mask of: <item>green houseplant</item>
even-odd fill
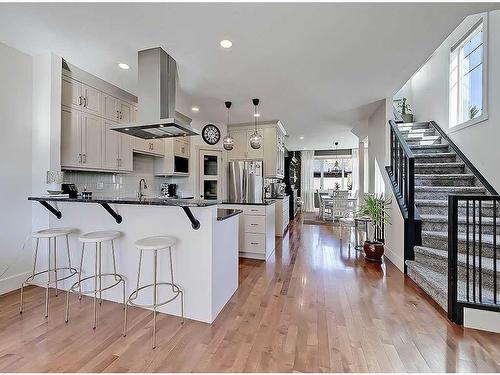
[[[411,114],[412,110],[407,102],[407,98],[402,98],[402,99],[399,103],[399,110],[402,118],[405,123],[410,123],[414,121],[414,117],[412,113]]]
[[[366,195],[363,203],[357,213],[357,217],[368,218],[372,221],[368,227],[367,238],[363,245],[363,249],[365,253],[365,258],[370,261],[381,262],[384,251],[384,244],[375,237],[376,229],[382,229],[385,224],[390,224],[390,217],[388,212],[391,204],[391,200],[384,198],[383,194]]]

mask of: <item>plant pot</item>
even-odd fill
[[[384,244],[380,242],[376,241],[365,241],[363,247],[363,248],[365,254],[365,258],[369,261],[381,263],[384,252]]]
[[[414,121],[414,115],[412,114],[402,114],[401,116],[404,122],[407,123],[413,123]]]

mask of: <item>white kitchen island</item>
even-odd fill
[[[31,197],[30,200],[48,205],[56,210],[55,214],[50,213],[50,227],[74,227],[79,231],[70,237],[70,248],[72,264],[78,268],[81,252],[81,245],[78,240],[78,233],[106,230],[116,230],[122,233],[122,237],[115,241],[116,257],[118,272],[124,276],[126,281],[127,296],[132,292],[136,285],[139,260],[139,252],[134,245],[135,241],[144,237],[160,235],[174,236],[178,240],[172,252],[175,281],[184,292],[184,309],[186,318],[212,323],[238,287],[238,245],[239,211],[218,209],[216,201],[141,199],[98,199],[88,200],[68,198]],[[153,254],[146,254],[143,259],[141,277],[141,285],[152,283],[153,274]],[[85,260],[82,270],[82,277],[93,275],[95,246],[88,244],[85,251]],[[167,251],[159,251],[159,281],[170,281]],[[102,272],[112,272],[112,255],[109,245],[102,245]],[[120,286],[103,292],[103,299],[122,303],[123,295]],[[180,298],[159,308],[157,311],[180,316]],[[65,264],[66,260],[64,240],[58,243],[58,264]],[[137,298],[136,303],[151,303],[152,299],[151,291],[146,290]],[[168,299],[172,290],[167,287],[160,287],[158,300]],[[44,240],[38,254],[46,261],[47,255],[46,244]],[[183,207],[193,215],[193,219],[199,221],[199,228],[195,229]],[[76,279],[62,284],[59,288],[67,290]],[[85,289],[94,286],[91,279]],[[77,301],[77,295],[71,295],[71,301]],[[57,211],[63,216],[59,219],[56,217]],[[39,285],[43,285],[43,278]]]

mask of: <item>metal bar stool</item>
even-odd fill
[[[23,302],[24,287],[30,285],[36,285],[33,281],[38,275],[47,274],[47,278],[45,296],[45,317],[48,318],[49,294],[50,285],[54,284],[56,291],[56,297],[58,294],[58,282],[65,280],[79,273],[71,264],[68,235],[76,230],[73,228],[50,228],[33,232],[32,237],[36,239],[35,255],[32,273],[21,286],[20,305],[20,313],[23,313]],[[48,239],[48,269],[36,272],[37,261],[40,239],[44,239]],[[65,236],[66,243],[68,266],[66,267],[57,267],[57,237],[61,237]],[[69,271],[69,274],[59,278],[58,275],[58,271]],[[51,253],[53,253],[54,265],[52,268],[52,258]],[[51,277],[53,272],[54,278]]]
[[[121,233],[117,231],[97,231],[83,234],[78,238],[82,245],[82,249],[80,263],[80,272],[78,280],[68,290],[66,295],[65,318],[66,324],[69,319],[69,298],[70,292],[78,293],[81,301],[82,294],[93,293],[93,329],[96,329],[97,317],[97,297],[99,293],[99,304],[102,304],[102,291],[110,289],[116,286],[121,282],[123,283],[123,308],[125,308],[125,296],[126,298],[125,280],[123,276],[117,273],[116,261],[115,256],[114,240],[120,237]],[[85,278],[81,278],[81,274],[82,270],[86,243],[95,243],[95,253],[94,274]],[[102,242],[111,242],[113,266],[113,273],[102,273]],[[94,279],[94,288],[86,291],[82,291],[82,283],[90,279]],[[103,287],[102,282],[103,276],[113,276],[115,282],[109,286]]]
[[[152,344],[153,350],[156,346],[156,318],[157,308],[174,300],[180,295],[181,299],[181,310],[182,324],[184,321],[184,303],[183,292],[178,285],[174,283],[174,279],[172,255],[172,247],[176,244],[176,239],[168,236],[155,236],[141,239],[135,242],[135,246],[140,250],[136,289],[130,295],[125,306],[125,318],[123,335],[126,336],[127,330],[127,305],[149,308],[153,308],[153,342]],[[140,278],[143,254],[144,251],[153,251],[153,264],[154,268],[153,275],[153,283],[142,286],[140,286]],[[158,258],[158,251],[166,250],[167,248],[169,252],[169,264],[170,268],[171,282],[158,282],[157,278]],[[153,304],[148,305],[135,303],[134,300],[138,298],[139,291],[153,286]],[[163,302],[158,302],[158,285],[170,285],[173,293],[173,297]]]

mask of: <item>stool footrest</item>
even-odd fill
[[[76,269],[77,268],[69,267],[60,267],[58,268],[43,270],[32,275],[28,277],[24,283],[25,284],[31,284],[32,282],[37,276],[51,272],[55,272],[60,271],[67,270],[71,271],[71,273],[61,278],[55,279],[50,281],[49,283],[51,284],[53,283],[62,281],[67,279],[79,273]]]
[[[125,282],[125,281],[122,275],[118,274],[110,273],[105,273],[98,275],[94,275],[83,278],[73,284],[69,290],[70,291],[75,293],[84,294],[97,292],[101,292],[112,288],[117,285],[121,282]],[[83,282],[91,279],[95,279],[97,277],[102,277],[104,276],[114,276],[116,282],[113,284],[107,287],[94,290],[95,289],[84,291],[80,291],[77,289],[79,285]],[[120,278],[117,281],[116,278]]]
[[[168,282],[160,282],[156,284],[157,286],[162,285],[168,285],[172,286],[174,295],[173,297],[165,301],[155,304],[157,305],[151,304],[152,305],[139,304],[132,302],[138,298],[138,292],[143,289],[150,288],[155,286],[155,284],[150,284],[140,287],[132,292],[127,300],[127,304],[132,306],[148,308],[153,308],[161,306],[166,304],[176,299],[183,291],[175,284]]]

